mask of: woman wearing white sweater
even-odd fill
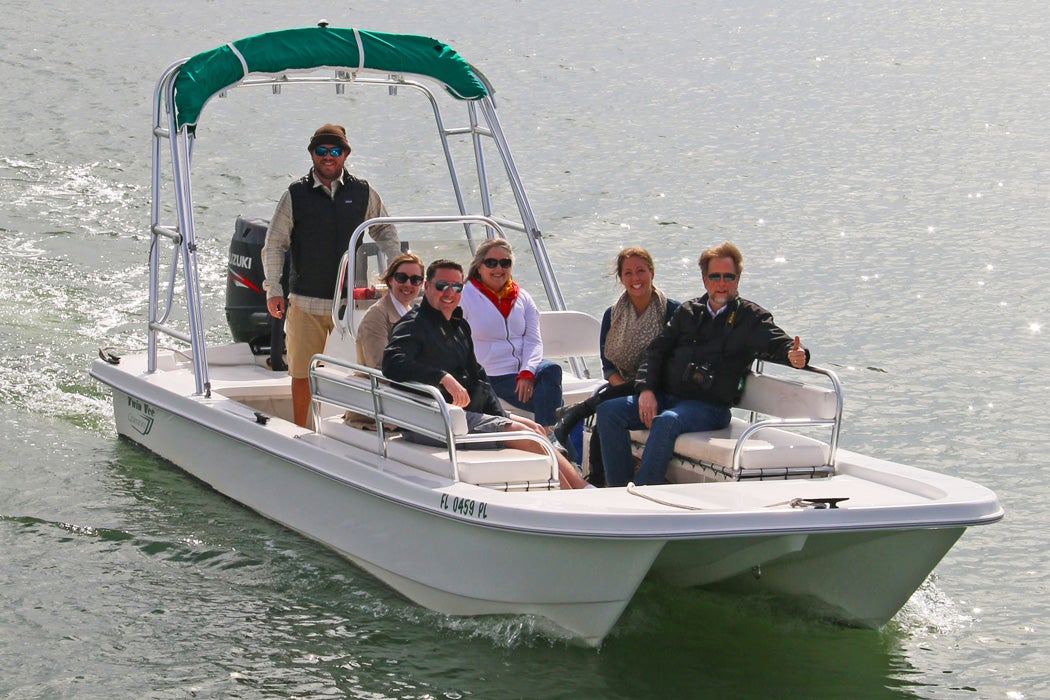
[[[539,326],[539,311],[531,296],[512,279],[513,254],[509,242],[501,239],[489,239],[479,246],[469,269],[460,304],[465,318],[470,326],[476,356],[488,375],[497,396],[515,406],[532,412],[536,422],[550,430],[555,422],[555,411],[562,403],[562,367],[558,364],[544,359]]]

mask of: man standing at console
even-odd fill
[[[632,480],[635,484],[663,484],[676,439],[681,433],[722,429],[730,423],[730,408],[739,401],[745,376],[756,358],[803,368],[809,361],[809,351],[774,324],[772,315],[760,306],[737,296],[743,266],[742,253],[729,241],[704,250],[698,260],[707,294],[681,304],[659,335],[648,347],[646,358],[637,373],[635,383],[639,395],[609,400],[598,405],[597,420],[608,485],[621,487]],[[638,471],[632,478],[633,464],[629,430],[650,429]]]
[[[428,266],[422,300],[419,305],[407,312],[394,327],[383,355],[382,372],[388,378],[395,381],[414,381],[438,387],[449,403],[465,409],[469,433],[491,433],[531,430],[546,440],[546,430],[538,424],[522,417],[509,418],[488,382],[485,371],[476,358],[470,329],[459,306],[464,283],[463,267],[458,263],[450,260],[436,260]],[[562,454],[555,452],[558,463],[560,488],[587,488],[588,484]],[[528,439],[511,439],[503,442],[504,446],[536,453],[547,453],[537,441]],[[406,440],[430,444],[431,438],[403,429],[402,433]],[[483,446],[498,447],[500,442],[473,444],[479,449]]]
[[[286,317],[287,348],[294,418],[297,425],[306,426],[310,399],[308,372],[312,356],[323,351],[332,327],[331,310],[340,259],[347,250],[352,233],[365,220],[388,215],[379,194],[364,181],[349,174],[344,165],[350,150],[344,127],[326,123],[315,132],[307,147],[314,165],[307,175],[291,184],[280,200],[268,228],[262,254],[268,312],[277,319]],[[369,234],[377,243],[388,261],[400,254],[395,226],[387,224],[370,227]],[[290,252],[288,309],[280,280],[286,252]]]

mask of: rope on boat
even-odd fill
[[[848,497],[832,498],[814,498],[810,499],[798,497],[777,503],[766,505],[765,508],[773,508],[788,505],[793,508],[830,509],[838,509],[838,503],[849,499]]]
[[[850,499],[846,497],[834,498],[803,498],[799,497],[765,506],[765,508],[773,508],[788,505],[793,508],[828,509],[838,509],[838,503]],[[626,487],[627,493],[665,506],[692,511],[701,511],[705,508],[684,504],[671,502],[640,491],[633,482],[629,482]]]
[[[113,351],[119,349],[114,346],[107,346],[98,348],[98,354],[101,359],[110,364],[117,365],[120,363],[120,355]]]
[[[146,352],[148,348],[142,347],[133,349],[129,349],[111,345],[99,347],[98,354],[100,358],[110,364],[118,365],[123,356],[130,353]],[[176,355],[180,356],[188,362],[192,362],[192,355],[188,354],[182,350],[168,346],[158,346],[157,350],[164,350],[169,351]]]
[[[700,507],[670,502],[642,492],[637,488],[633,482],[629,482],[626,487],[627,492],[632,495],[648,500],[661,505],[693,511],[700,511],[705,509]]]

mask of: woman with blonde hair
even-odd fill
[[[503,239],[488,239],[480,245],[469,267],[460,305],[470,327],[477,359],[484,369],[497,396],[512,405],[532,412],[536,422],[550,431],[555,422],[555,411],[562,403],[562,367],[556,363],[543,359],[543,348],[539,325],[539,311],[531,296],[517,285],[512,276],[513,254],[510,243]]]

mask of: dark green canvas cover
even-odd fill
[[[244,38],[191,57],[180,67],[175,82],[176,128],[188,127],[192,131],[207,100],[243,79],[247,73],[278,74],[287,71],[327,67],[354,70],[360,67],[391,73],[428,76],[441,82],[452,96],[461,99],[477,99],[486,95],[486,89],[465,60],[446,44],[426,36],[375,32],[345,28],[317,26],[264,33]],[[364,60],[359,59],[358,35],[363,48]]]

